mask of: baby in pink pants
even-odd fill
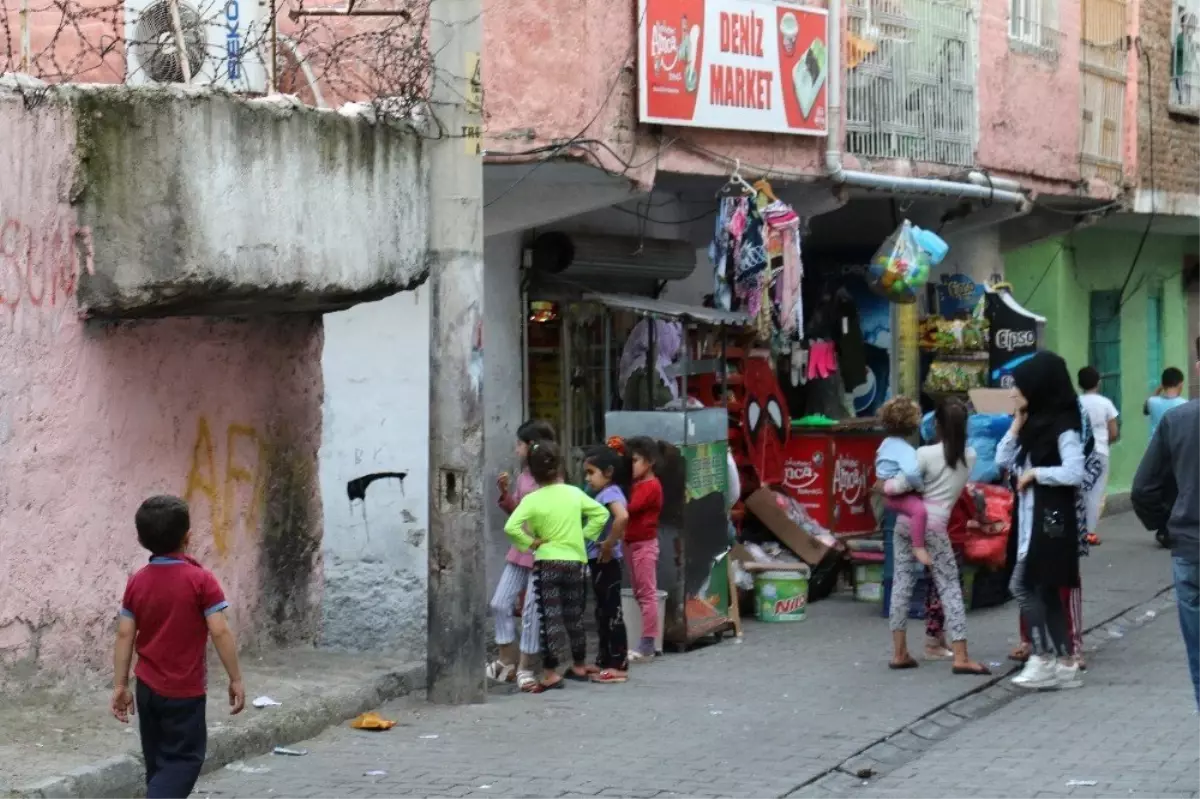
[[[916,450],[907,439],[917,432],[920,422],[920,408],[914,401],[905,397],[893,397],[880,408],[879,417],[888,435],[877,450],[875,465],[877,479],[883,482],[884,504],[893,511],[908,518],[914,558],[928,567],[933,561],[925,548],[925,535],[927,519],[923,495],[923,480],[918,462]]]

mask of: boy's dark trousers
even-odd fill
[[[623,578],[621,561],[614,558],[605,563],[600,563],[598,559],[589,560],[589,564],[596,600],[595,615],[598,633],[597,665],[603,669],[615,669],[623,671],[628,668],[628,647],[620,594]]]
[[[136,687],[136,709],[146,770],[148,799],[186,799],[192,791],[198,779],[205,759],[207,734],[205,717],[206,697],[182,699],[163,697],[138,680]]]

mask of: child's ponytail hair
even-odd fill
[[[541,440],[530,443],[530,450],[527,460],[529,469],[531,474],[539,486],[549,485],[558,481],[562,476],[562,460],[558,445],[553,440]]]
[[[640,457],[649,463],[654,473],[660,472],[664,466],[662,452],[658,442],[648,436],[639,436],[628,439],[624,444],[630,458],[635,455]]]
[[[593,466],[603,473],[608,473],[611,469],[611,477],[612,483],[622,490],[627,500],[630,498],[632,482],[632,460],[625,452],[624,441],[618,437],[610,437],[606,445],[590,447],[585,453],[584,462]]]

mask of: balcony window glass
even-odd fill
[[[1010,0],[1010,15],[1009,38],[1015,49],[1027,50],[1037,54],[1056,58],[1059,51],[1060,33],[1058,29],[1058,13],[1056,0]]]
[[[1200,20],[1200,0],[1173,0],[1173,7],[1171,39],[1172,43],[1171,82],[1169,103],[1172,109],[1200,115],[1200,38],[1197,31]]]

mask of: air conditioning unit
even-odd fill
[[[190,75],[190,85],[212,86],[240,93],[265,93],[267,86],[266,64],[261,55],[268,30],[267,14],[260,0],[125,0],[126,83],[133,85],[184,83]],[[178,23],[172,8],[178,10]]]

